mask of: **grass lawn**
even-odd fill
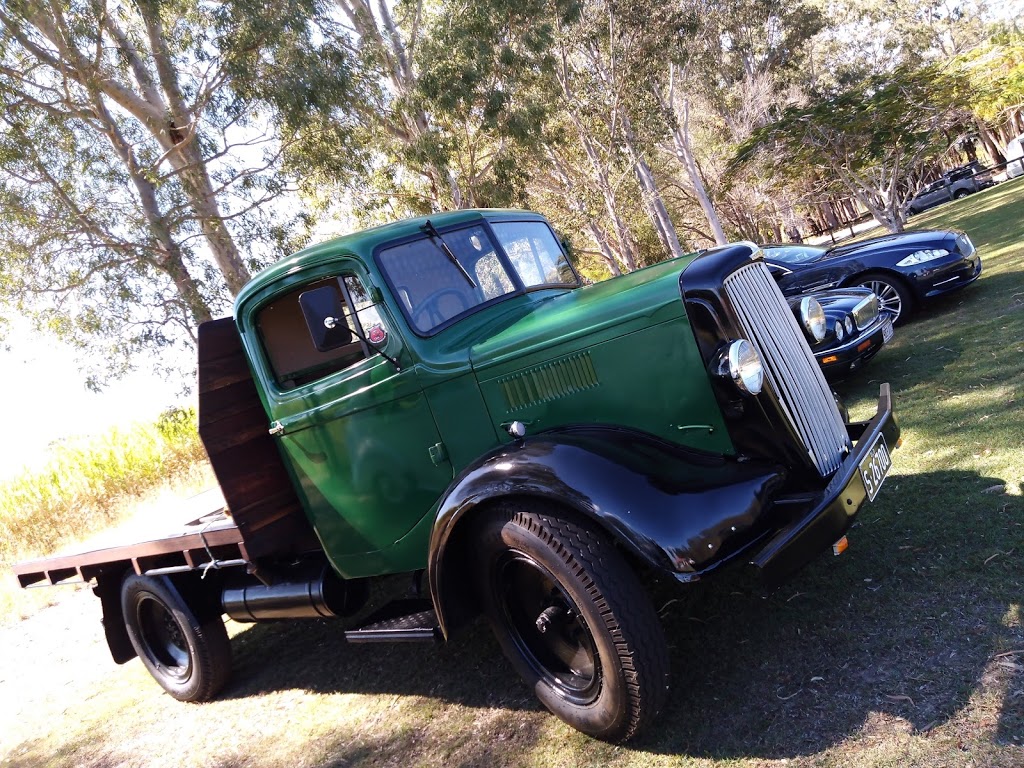
[[[857,377],[838,386],[856,416],[872,411],[879,382],[890,381],[905,440],[878,500],[862,510],[843,557],[823,556],[771,597],[752,595],[729,583],[715,583],[697,600],[677,600],[678,592],[657,593],[671,648],[675,688],[668,707],[651,731],[624,747],[589,740],[545,713],[511,671],[484,627],[478,624],[446,646],[347,646],[329,622],[234,626],[234,680],[221,700],[201,706],[181,705],[160,692],[137,660],[118,668],[108,660],[97,623],[98,601],[83,593],[0,634],[0,764],[14,766],[495,766],[499,765],[742,768],[757,766],[1006,766],[1024,766],[1024,191],[1023,178],[915,216],[911,228],[956,227],[967,230],[981,250],[985,270],[977,283],[926,308]]]

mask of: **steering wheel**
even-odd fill
[[[427,297],[411,310],[410,315],[415,325],[422,330],[427,330],[436,326],[470,308],[470,304],[463,291],[453,288],[445,288],[435,292]],[[457,311],[446,314],[441,311],[441,302],[448,296],[454,296],[458,301],[459,307]],[[426,323],[420,322],[420,315],[425,316]]]

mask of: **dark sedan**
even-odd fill
[[[954,231],[924,231],[887,235],[828,249],[804,245],[764,245],[763,250],[766,261],[785,296],[801,295],[838,287],[860,286],[868,288],[879,297],[882,310],[890,314],[894,323],[900,324],[924,301],[963,287],[979,277],[983,265],[974,245],[964,232]]]
[[[805,296],[792,296],[786,298],[804,332],[813,354],[828,380],[838,379],[856,371],[875,355],[893,336],[892,320],[889,314],[881,311],[878,299],[869,289],[852,287],[819,292]]]

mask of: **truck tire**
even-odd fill
[[[902,281],[898,278],[882,272],[868,272],[856,278],[853,284],[870,289],[878,296],[881,310],[891,313],[893,325],[901,325],[908,320],[913,310],[913,299],[910,292]]]
[[[578,523],[559,517],[553,509],[520,502],[507,502],[478,525],[473,538],[482,605],[504,653],[545,707],[571,726],[593,737],[612,742],[626,741],[655,718],[667,698],[669,673],[667,645],[657,616],[635,573],[603,536]]]
[[[965,197],[969,194],[969,190],[961,189],[955,192],[952,196],[954,200],[958,200]]]
[[[210,700],[218,693],[229,677],[231,664],[230,644],[224,624],[219,614],[201,621],[167,577],[149,577],[129,574],[122,584],[121,597],[124,619],[129,638],[139,657],[154,679],[173,697],[181,701],[198,702]]]

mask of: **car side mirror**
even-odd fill
[[[324,352],[346,346],[352,342],[353,336],[344,316],[344,307],[339,290],[335,287],[328,285],[302,293],[299,297],[299,303],[312,340],[317,351]]]

